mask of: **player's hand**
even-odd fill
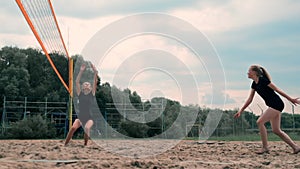
[[[293,104],[297,106],[298,105],[300,104],[300,99],[298,98],[294,98],[290,100]]]
[[[241,112],[237,112],[234,116],[234,118],[239,118],[241,114]]]
[[[97,69],[96,68],[92,63],[91,66],[94,72],[97,73],[98,73]]]
[[[80,71],[84,71],[86,69],[86,65],[84,64],[82,64],[80,70]]]

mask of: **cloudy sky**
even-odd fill
[[[300,97],[300,64],[300,1],[292,0],[261,1],[257,0],[217,0],[213,1],[205,0],[112,0],[52,0],[57,19],[70,55],[79,54],[94,54],[107,48],[105,55],[97,56],[93,61],[99,70],[103,82],[107,81],[121,88],[129,87],[133,91],[137,91],[145,100],[155,96],[164,96],[187,104],[191,103],[201,105],[232,109],[241,107],[249,92],[251,80],[247,78],[247,70],[251,64],[259,64],[264,66],[271,75],[274,83],[292,97]],[[14,0],[0,1],[0,23],[0,46],[16,46],[22,48],[32,47],[40,48],[36,40]],[[262,109],[266,108],[263,101],[257,96],[250,107],[256,114],[260,114],[259,105]],[[108,42],[114,38],[118,38],[119,33],[125,33],[110,47]],[[142,14],[153,14],[154,21],[149,24],[147,18]],[[291,106],[287,101],[285,111],[291,112]],[[134,18],[135,22],[130,22],[134,15],[140,16],[140,19]],[[92,51],[92,45],[96,46],[97,50]],[[210,49],[215,50],[214,54],[210,54]],[[119,22],[123,22],[122,26],[118,27]],[[300,113],[298,106],[295,113]],[[105,35],[105,28],[109,30]],[[154,14],[160,15],[157,19]],[[197,34],[201,31],[202,35]]]

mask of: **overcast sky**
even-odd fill
[[[137,91],[145,100],[155,96],[164,96],[181,102],[185,104],[195,104],[219,107],[226,95],[225,108],[239,108],[248,96],[250,88],[251,80],[247,78],[247,70],[251,64],[259,64],[264,66],[271,75],[274,83],[292,97],[300,97],[300,70],[299,66],[300,60],[300,1],[294,0],[278,0],[274,1],[268,0],[261,1],[257,0],[217,0],[213,1],[193,0],[98,0],[52,0],[61,31],[70,54],[82,54],[94,38],[101,35],[102,29],[127,18],[133,15],[139,15],[145,13],[157,13],[170,16],[191,25],[202,33],[212,45],[216,52],[215,57],[221,62],[214,65],[209,61],[205,60],[204,55],[196,56],[193,50],[202,50],[201,44],[192,50],[188,47],[189,43],[199,40],[199,36],[188,36],[186,42],[178,41],[166,36],[155,34],[144,34],[120,40],[105,56],[96,57],[102,62],[94,63],[99,70],[103,82],[107,81],[121,88],[129,87],[133,91]],[[0,1],[0,46],[16,46],[22,48],[32,47],[40,48],[36,40],[14,0]],[[256,114],[260,114],[259,104],[263,109],[267,108],[257,95],[250,108],[254,110]],[[163,22],[160,29],[157,23],[155,30],[165,31],[165,25]],[[291,112],[291,106],[287,101],[285,111]],[[139,25],[141,31],[144,21],[138,21],[134,24]],[[174,30],[184,31],[182,27],[174,26]],[[102,39],[99,45],[106,43],[106,39]],[[217,87],[217,94],[210,98]],[[300,113],[298,106],[295,113]],[[225,74],[218,75],[220,70]],[[224,81],[226,90],[222,85]],[[174,32],[170,27],[169,32]],[[226,80],[220,77],[224,75]],[[220,76],[215,80],[214,76]],[[215,84],[220,80],[220,84]]]

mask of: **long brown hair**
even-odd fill
[[[260,77],[266,77],[267,79],[271,81],[271,76],[270,75],[266,70],[266,69],[261,66],[257,65],[252,65],[251,68],[252,71],[255,71],[257,76]]]

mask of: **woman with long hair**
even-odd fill
[[[240,117],[241,113],[250,105],[253,99],[256,92],[262,97],[268,107],[268,109],[261,115],[257,121],[257,124],[259,129],[262,142],[262,149],[256,153],[259,154],[269,153],[267,138],[267,131],[265,125],[266,121],[271,123],[272,131],[277,135],[284,141],[293,149],[293,153],[296,154],[300,152],[300,148],[285,132],[281,130],[280,126],[281,120],[281,113],[284,108],[284,104],[282,100],[278,94],[284,97],[288,100],[295,105],[300,104],[299,98],[292,98],[276,86],[271,81],[271,77],[267,71],[262,67],[258,65],[251,65],[248,71],[248,78],[253,80],[251,87],[250,94],[248,98],[242,107],[234,116],[236,118]]]
[[[93,86],[90,82],[83,82],[81,86],[80,84],[81,76],[86,68],[86,64],[82,64],[79,72],[76,79],[76,93],[78,97],[79,101],[79,108],[78,117],[74,122],[72,126],[69,131],[65,141],[65,145],[67,145],[71,139],[75,131],[81,126],[84,128],[84,145],[87,145],[90,135],[90,131],[93,124],[94,123],[91,114],[91,107],[93,99],[94,96],[95,98],[95,94],[97,86],[97,75],[98,73],[96,67],[93,65],[91,65],[94,72]]]

